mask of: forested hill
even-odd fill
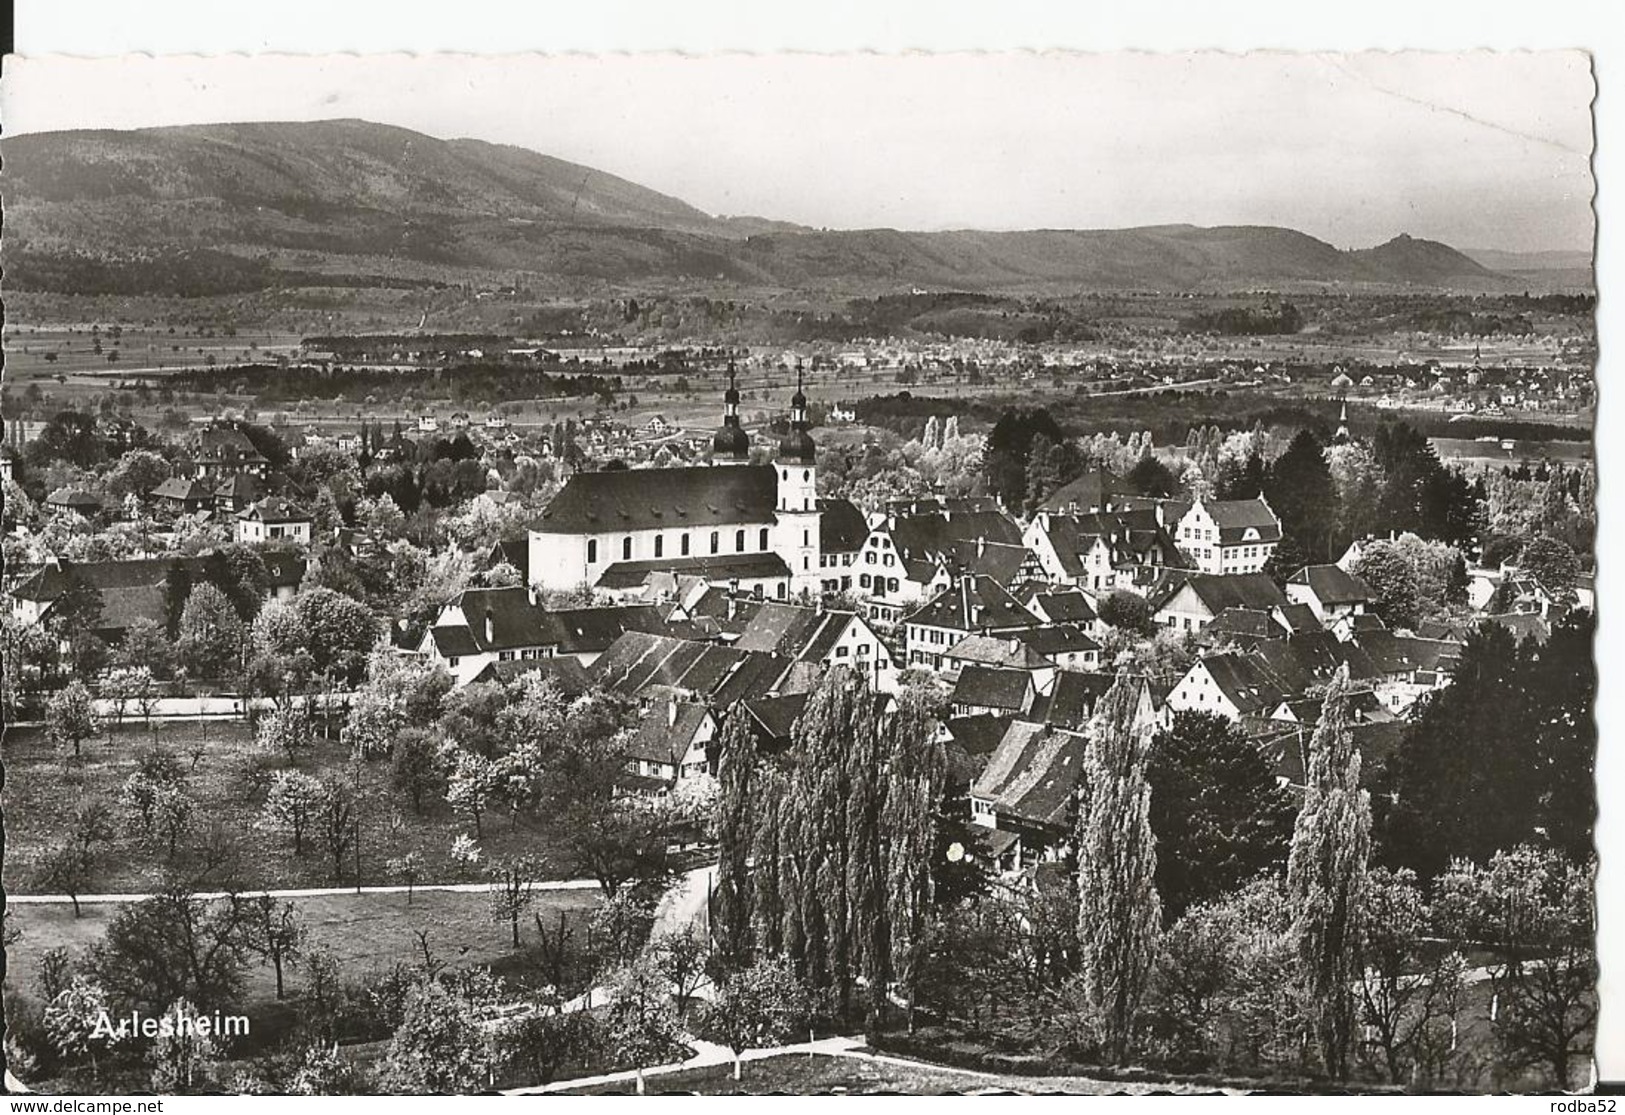
[[[3,141],[7,283],[17,289],[191,293],[306,283],[318,273],[350,282],[457,278],[459,272],[520,272],[576,282],[721,281],[762,288],[871,288],[1204,290],[1365,284],[1426,289],[1503,290],[1517,284],[1446,245],[1402,236],[1374,248],[1346,251],[1289,228],[1172,225],[1118,230],[946,231],[814,230],[765,219],[714,217],[671,197],[603,172],[518,148],[465,139],[445,140],[366,121],[339,120],[32,134]]]

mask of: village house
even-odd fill
[[[966,664],[958,673],[950,699],[953,715],[959,717],[982,715],[1017,716],[1030,712],[1037,697],[1033,674],[1025,670]]]
[[[193,440],[192,457],[196,478],[217,480],[239,473],[246,473],[263,479],[271,464],[243,431],[234,424],[216,422],[199,430]]]
[[[861,673],[877,691],[894,691],[898,671],[884,642],[867,622],[854,612],[767,602],[758,609],[732,645],[743,650],[765,652],[824,667],[842,665]]]
[[[157,509],[172,514],[191,514],[212,508],[214,504],[214,494],[212,488],[204,481],[194,478],[170,477],[151,490],[148,495]]]
[[[1307,605],[1322,624],[1329,624],[1342,616],[1363,613],[1375,598],[1370,586],[1361,578],[1336,564],[1307,565],[1289,577],[1285,587],[1286,597],[1295,604]]]
[[[865,612],[878,623],[888,626],[898,623],[909,609],[940,594],[948,585],[961,561],[986,555],[988,544],[1021,547],[1021,528],[1001,511],[969,508],[964,504],[928,502],[889,507],[886,518],[869,531],[857,562],[858,576],[857,590],[864,599]],[[1024,558],[1018,556],[1012,577],[1020,572]]]
[[[1043,512],[1037,514],[1024,532],[1023,543],[1034,555],[1045,579],[1053,584],[1076,586],[1097,598],[1119,588],[1145,595],[1168,570],[1189,568],[1190,564],[1160,522],[1155,508],[1134,511],[1106,512],[1072,515]]]
[[[626,631],[665,633],[668,629],[651,605],[619,606],[548,610],[534,590],[515,587],[496,589],[468,589],[443,606],[416,649],[429,660],[444,665],[459,686],[467,684],[489,664],[570,655],[588,667]]]
[[[819,562],[822,590],[827,593],[850,592],[854,587],[854,575],[851,568],[857,561],[869,533],[868,524],[860,509],[846,499],[820,497],[817,502],[820,513],[820,535]]]
[[[932,600],[903,619],[906,665],[941,671],[947,651],[968,634],[1002,634],[1040,626],[1041,622],[1009,593],[988,577],[964,576],[946,588]]]
[[[48,507],[54,512],[71,518],[90,519],[101,511],[100,499],[84,488],[62,487],[50,493],[46,501]]]
[[[280,497],[268,497],[248,506],[236,515],[235,538],[239,543],[256,544],[272,541],[287,541],[306,547],[311,541],[313,518]]]
[[[1070,516],[1091,515],[1122,510],[1145,501],[1132,484],[1108,471],[1095,468],[1054,490],[1039,506],[1038,511]]]
[[[616,787],[622,792],[652,798],[665,797],[679,782],[705,774],[715,774],[715,757],[709,753],[708,746],[716,737],[718,726],[716,717],[705,705],[671,698],[661,698],[649,702],[643,709],[636,728],[629,739],[626,754],[627,771]]]
[[[1237,574],[1254,573],[1262,569],[1282,537],[1280,520],[1261,496],[1250,500],[1196,500],[1178,521],[1175,539],[1201,572],[1209,574]]]
[[[1217,575],[1202,573],[1174,578],[1150,600],[1156,624],[1181,631],[1200,631],[1228,608],[1242,608],[1263,611],[1274,616],[1275,610],[1287,607],[1291,602],[1268,575],[1256,573]]]

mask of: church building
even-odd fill
[[[791,403],[790,426],[771,465],[750,464],[750,438],[739,423],[739,394],[731,372],[723,422],[713,439],[712,464],[705,466],[578,472],[572,475],[529,532],[529,574],[532,585],[546,589],[570,589],[585,585],[611,593],[635,591],[656,571],[694,575],[777,600],[821,590],[821,512],[816,491],[815,448],[807,420],[807,401],[799,382]]]

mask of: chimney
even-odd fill
[[[488,644],[494,642],[494,622],[492,613],[487,611],[484,616],[484,626],[485,640]]]
[[[985,550],[985,536],[978,536],[976,543],[976,553],[978,558],[983,557]]]
[[[529,602],[532,607],[537,607],[540,603],[540,592],[539,585],[533,582],[527,588],[527,593]]]
[[[668,727],[672,727],[675,725],[678,713],[678,706],[676,701],[672,700],[667,703],[667,710],[668,714],[667,719]]]
[[[961,577],[960,583],[961,593],[962,613],[967,624],[974,623],[975,615],[970,599],[970,585],[969,578]]]

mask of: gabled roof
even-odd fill
[[[791,742],[793,726],[805,707],[810,693],[802,692],[771,697],[764,697],[744,701],[739,704],[753,721],[758,739],[776,745],[787,745]]]
[[[1036,591],[1023,593],[1030,610],[1040,613],[1052,623],[1092,623],[1099,617],[1088,599],[1080,590],[1054,592]]]
[[[632,589],[644,584],[652,574],[661,573],[700,576],[710,581],[724,583],[732,579],[751,580],[790,576],[790,571],[782,557],[774,552],[769,551],[742,554],[671,558],[618,562],[609,566],[599,578],[595,587],[607,589]],[[724,467],[715,471],[730,471]]]
[[[206,504],[212,501],[213,493],[208,485],[197,479],[170,477],[151,490],[149,494],[152,498],[172,500],[184,503]]]
[[[48,496],[47,503],[54,506],[95,509],[100,507],[100,502],[95,495],[83,488],[63,487],[54,491]]]
[[[999,511],[948,511],[900,516],[882,528],[888,533],[895,549],[904,560],[934,563],[937,559],[949,556],[958,543],[974,543],[978,541],[1021,546],[1021,528],[1013,519]]]
[[[970,665],[988,666],[1002,669],[1025,670],[1043,669],[1052,665],[1042,654],[1014,635],[1008,636],[995,636],[972,634],[961,637],[951,645],[943,657]]]
[[[1088,672],[1061,670],[1055,675],[1055,682],[1043,713],[1043,720],[1050,725],[1080,731],[1086,728],[1097,704],[1115,681],[1115,675],[1108,672]]]
[[[1290,604],[1278,609],[1278,614],[1281,620],[1286,623],[1293,633],[1312,632],[1322,630],[1323,626],[1316,617],[1312,609],[1307,604]]]
[[[849,500],[842,498],[819,498],[816,503],[821,514],[819,534],[821,551],[825,554],[855,552],[861,549],[870,532],[862,511]]]
[[[534,528],[540,532],[559,534],[595,534],[629,530],[703,528],[727,525],[769,523],[774,522],[778,475],[773,467],[741,465],[725,467],[691,467],[620,470],[573,474],[541,515]]]
[[[639,632],[626,632],[592,665],[592,675],[597,684],[634,696],[657,686],[690,692],[722,709],[739,701],[767,696],[777,689],[790,672],[791,660],[777,656]]]
[[[271,496],[257,501],[237,513],[238,518],[244,520],[255,520],[267,523],[311,522],[311,517],[281,497]]]
[[[1288,633],[1287,629],[1274,619],[1270,611],[1265,609],[1234,606],[1219,612],[1202,633],[1203,638],[1214,642],[1235,641],[1248,645],[1259,640],[1284,638]]]
[[[1293,574],[1288,583],[1307,586],[1321,605],[1365,603],[1375,598],[1370,586],[1360,577],[1332,564],[1306,566]]]
[[[226,479],[216,487],[214,494],[216,499],[245,503],[250,503],[260,498],[263,488],[259,480],[250,473],[236,473]]]
[[[1024,711],[1030,706],[1034,688],[1031,674],[1023,670],[1004,669],[968,664],[961,670],[951,697],[952,704],[1000,709],[1015,713]]]
[[[1005,630],[1039,626],[1041,621],[1020,605],[1011,594],[991,578],[966,576],[951,584],[928,603],[904,618],[904,622],[968,632]]]
[[[989,576],[1002,585],[1008,586],[1014,583],[1023,565],[1031,555],[1024,545],[987,542],[960,541],[953,544],[948,556],[948,565],[952,571]]]
[[[505,563],[514,567],[520,573],[522,582],[528,582],[529,541],[527,536],[521,538],[500,540],[493,545],[486,558],[486,569]]]
[[[1219,690],[1242,715],[1266,715],[1283,701],[1294,694],[1281,685],[1260,659],[1251,654],[1226,653],[1206,656],[1200,660],[1200,665],[1205,668]]]
[[[1054,624],[1013,633],[1011,637],[1046,659],[1056,655],[1100,650],[1100,645],[1083,627],[1072,624]]]
[[[998,812],[1008,814],[1032,824],[1063,828],[1068,820],[1074,794],[1080,781],[1086,744],[1083,735],[1019,720],[1013,721],[972,787],[972,796],[991,801]]]
[[[1358,632],[1352,642],[1368,655],[1377,671],[1384,675],[1394,676],[1419,671],[1433,671],[1451,672],[1459,659],[1462,647],[1459,642],[1398,635],[1389,630]]]
[[[1268,575],[1261,573],[1231,574],[1215,574],[1195,573],[1183,578],[1183,585],[1172,581],[1173,591],[1166,591],[1160,600],[1152,602],[1153,610],[1160,610],[1183,588],[1188,587],[1215,617],[1228,608],[1237,607],[1268,611],[1287,606],[1289,602],[1282,591]]]
[[[1096,469],[1085,473],[1057,489],[1038,508],[1043,511],[1088,513],[1119,502],[1119,497],[1138,495],[1132,484],[1108,471]]]
[[[1282,538],[1280,521],[1262,497],[1244,500],[1222,500],[1202,501],[1201,505],[1207,512],[1218,528],[1220,544],[1234,544],[1246,541],[1277,542]],[[1256,539],[1246,539],[1249,531],[1256,531]]]
[[[456,627],[466,631],[477,652],[494,652],[549,646],[566,655],[603,651],[628,630],[661,633],[667,630],[654,606],[645,604],[569,609],[550,611],[538,600],[533,601],[528,589],[521,587],[467,589],[450,603],[460,609],[467,624]]]
[[[711,713],[705,706],[691,702],[660,698],[644,711],[628,744],[626,758],[674,765],[678,764]]]

